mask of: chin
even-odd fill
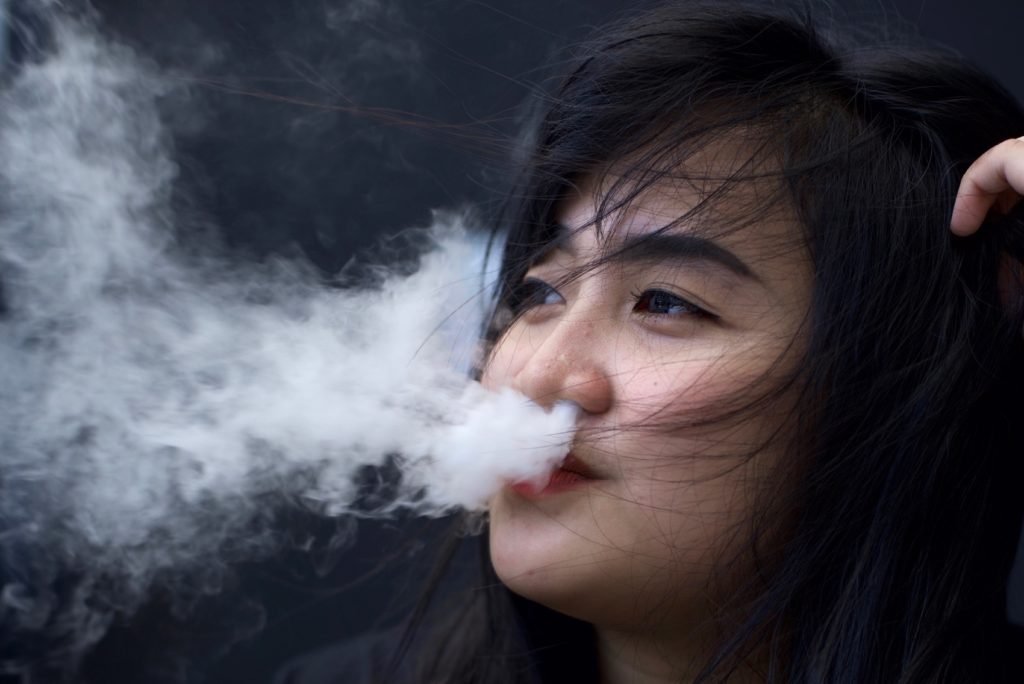
[[[570,496],[538,501],[527,500],[505,489],[491,501],[489,545],[492,564],[499,579],[514,593],[568,616],[599,625],[628,627],[646,623],[655,615],[671,622],[678,615],[703,615],[706,610],[706,592],[711,559],[708,553],[696,551],[698,543],[685,548],[637,544],[638,536],[630,525],[613,533],[611,526],[596,523],[602,499]],[[624,511],[617,511],[621,523]]]
[[[585,537],[529,502],[524,502],[514,494],[503,492],[495,497],[491,505],[489,542],[491,560],[498,578],[514,593],[570,616],[590,621],[595,595],[607,592],[607,588],[599,586],[607,568]]]

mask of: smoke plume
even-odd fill
[[[215,592],[219,567],[273,550],[272,506],[288,500],[334,515],[442,514],[460,508],[479,510],[503,481],[540,476],[566,452],[575,412],[564,406],[548,412],[510,391],[493,392],[468,379],[487,302],[482,242],[457,214],[441,214],[423,239],[431,244],[411,275],[364,268],[363,278],[328,287],[306,265],[279,262],[238,266],[182,242],[172,213],[171,188],[178,172],[157,106],[183,87],[127,49],[104,40],[82,21],[54,20],[52,51],[11,74],[0,93],[0,277],[4,312],[0,316],[0,575],[0,628],[5,634],[60,634],[73,653],[98,640],[113,617],[131,612],[160,581],[198,571]],[[401,473],[385,494],[368,503],[353,479],[368,466],[385,465]],[[8,652],[6,669],[18,669]]]

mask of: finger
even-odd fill
[[[953,233],[963,236],[970,235],[980,227],[988,213],[998,201],[1000,211],[1008,211],[1024,194],[1024,137],[1005,141],[988,150],[969,167],[961,182],[955,203],[950,226]]]

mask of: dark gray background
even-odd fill
[[[94,0],[107,30],[186,80],[190,89],[190,105],[167,109],[182,173],[177,196],[188,231],[215,224],[229,249],[241,259],[262,259],[271,254],[303,254],[329,275],[342,267],[357,251],[398,230],[427,223],[433,208],[474,205],[484,217],[500,198],[526,98],[554,72],[566,46],[590,34],[592,28],[641,4],[594,0]],[[413,552],[432,545],[441,522],[409,521],[407,525],[364,525],[353,535],[349,522],[327,521],[291,512],[281,525],[299,540],[310,536],[315,553],[290,552],[272,560],[240,567],[236,583],[185,616],[175,616],[159,598],[138,616],[117,626],[86,661],[83,678],[104,683],[170,681],[261,682],[288,658],[400,616],[429,565],[429,555]],[[831,7],[865,20],[882,20],[952,46],[984,66],[1020,97],[1024,92],[1019,32],[1024,25],[1024,2],[905,0],[831,2]],[[347,540],[341,549],[330,546],[335,539]]]

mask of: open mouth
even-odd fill
[[[533,498],[551,495],[579,488],[600,479],[588,465],[569,452],[558,467],[550,473],[547,483],[543,484],[533,481],[522,481],[511,484],[510,488],[519,495],[528,498]]]

